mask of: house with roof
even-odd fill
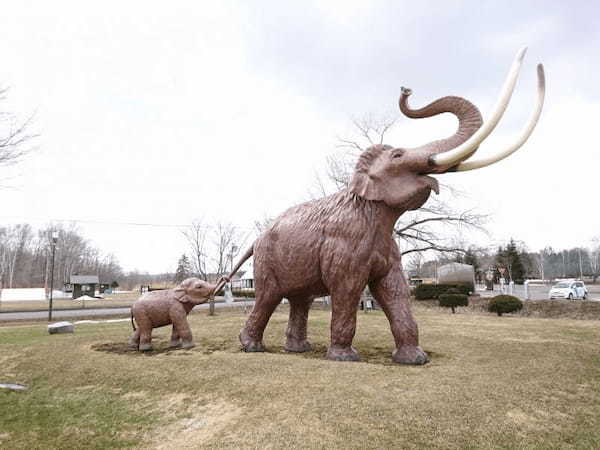
[[[100,284],[98,275],[71,275],[69,283],[65,283],[65,292],[72,292],[72,299],[76,299],[82,296],[87,295],[91,297],[95,297],[96,287]]]

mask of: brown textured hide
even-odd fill
[[[329,294],[332,302],[331,341],[327,357],[336,360],[359,360],[358,354],[352,345],[356,327],[356,316],[360,296],[367,285],[387,316],[396,346],[392,356],[395,362],[406,364],[425,364],[429,359],[419,346],[417,326],[410,311],[408,286],[402,270],[400,252],[392,237],[393,226],[403,212],[421,207],[433,190],[438,191],[437,181],[426,174],[441,171],[430,166],[430,156],[464,143],[481,125],[481,114],[470,102],[458,97],[445,97],[419,110],[411,110],[405,101],[410,92],[404,89],[399,107],[408,117],[421,118],[451,111],[459,120],[459,128],[453,136],[415,149],[394,148],[386,145],[374,145],[360,156],[350,187],[330,196],[293,207],[282,214],[256,241],[253,247],[256,302],[252,312],[240,334],[240,340],[245,351],[264,351],[263,333],[273,311],[284,296],[289,300],[290,308],[285,350],[303,353],[311,348],[307,338],[307,318],[312,299]],[[251,250],[243,258],[251,256]]]
[[[143,351],[152,349],[151,342],[152,329],[166,325],[173,324],[170,346],[175,347],[180,345],[184,348],[194,347],[192,334],[187,320],[187,316],[194,306],[206,302],[216,286],[196,278],[188,278],[174,289],[148,292],[138,299],[131,307],[132,318],[134,318],[138,326],[130,340],[130,345]]]

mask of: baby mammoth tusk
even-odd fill
[[[467,157],[471,155],[480,144],[493,130],[500,120],[509,102],[514,89],[527,47],[523,47],[517,54],[503,86],[497,103],[491,116],[467,141],[455,148],[446,152],[431,156],[430,163],[434,167],[452,166],[460,162]]]
[[[537,90],[538,94],[537,98],[537,102],[528,122],[522,131],[518,139],[511,145],[502,151],[496,152],[491,156],[466,161],[459,164],[454,170],[457,171],[465,171],[485,167],[501,160],[518,150],[527,140],[533,131],[539,119],[544,102],[545,92],[545,76],[542,64],[538,64],[537,69],[538,85]]]

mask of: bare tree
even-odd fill
[[[592,240],[591,247],[588,249],[590,265],[592,280],[594,284],[600,276],[600,236],[593,238]]]
[[[182,231],[182,232],[188,243],[190,251],[190,260],[192,267],[192,269],[201,279],[206,280],[208,279],[207,267],[206,240],[208,232],[208,227],[205,226],[202,219],[193,220],[189,228]]]
[[[18,122],[16,117],[13,113],[0,111],[0,168],[14,164],[20,161],[32,148],[27,144],[37,135],[28,132],[33,120],[33,115],[21,123]],[[5,101],[7,97],[8,88],[0,88],[0,102]]]
[[[461,235],[466,231],[477,231],[486,233],[484,226],[488,216],[472,210],[458,210],[436,196],[431,196],[425,205],[418,210],[408,212],[402,215],[394,227],[394,235],[399,238],[399,247],[403,255],[417,253],[431,252],[442,254],[464,253],[467,248],[461,241]],[[327,158],[325,178],[317,176],[315,188],[319,196],[328,195],[332,191],[348,187],[353,173],[353,166],[358,156],[370,146],[383,143],[386,134],[394,127],[396,120],[392,118],[375,119],[370,116],[352,122],[356,130],[356,138],[338,138],[338,147],[341,151]],[[443,187],[455,199],[463,195],[459,191],[448,186]],[[420,268],[420,260],[415,262]]]
[[[274,221],[274,219],[275,218],[264,215],[261,219],[255,220],[254,225],[257,233],[259,234],[266,230],[266,229],[270,228]]]
[[[240,251],[242,246],[245,242],[236,226],[230,223],[219,221],[214,228],[214,251],[213,258],[216,276],[219,277],[227,274],[233,265],[233,261]],[[214,315],[214,298],[211,298],[209,306],[209,315]]]

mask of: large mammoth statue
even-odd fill
[[[290,208],[277,218],[269,229],[263,232],[237,265],[236,270],[253,253],[256,300],[254,308],[240,334],[243,349],[248,352],[264,351],[263,332],[274,310],[284,297],[289,300],[290,308],[285,349],[291,352],[304,352],[311,348],[307,335],[307,319],[312,300],[316,297],[330,295],[332,303],[331,326],[331,340],[327,355],[331,360],[354,361],[360,358],[352,343],[355,333],[357,308],[360,296],[367,285],[388,318],[395,343],[392,360],[402,364],[425,364],[429,358],[419,346],[417,325],[412,315],[409,302],[409,291],[402,268],[400,252],[392,237],[393,227],[400,215],[407,211],[420,208],[427,200],[432,190],[438,193],[438,181],[429,175],[480,168],[504,158],[519,148],[529,137],[540,115],[545,91],[543,68],[538,64],[538,99],[531,118],[514,144],[485,158],[469,159],[498,123],[512,94],[525,52],[523,48],[517,55],[490,119],[484,123],[478,109],[466,99],[452,96],[441,98],[420,109],[412,109],[407,103],[412,91],[403,88],[399,103],[401,112],[411,118],[425,118],[448,112],[457,116],[459,124],[456,133],[448,138],[431,142],[416,148],[393,147],[388,145],[376,145],[366,150],[359,158],[350,186],[336,194]]]

